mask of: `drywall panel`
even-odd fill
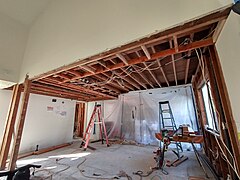
[[[24,129],[23,136],[21,144],[21,151],[26,151],[35,150],[37,144],[40,149],[60,144],[68,142],[72,142],[75,110],[76,101],[58,98],[54,98],[45,96],[37,95],[31,95],[28,107],[28,111],[26,117],[26,121]],[[52,102],[52,99],[56,99],[56,102]]]
[[[217,49],[221,63],[227,88],[230,98],[232,108],[233,112],[234,118],[236,122],[239,133],[240,131],[240,113],[239,109],[240,105],[240,79],[239,81],[240,73],[239,69],[240,65],[239,57],[240,41],[240,16],[232,12],[231,13],[228,18],[224,27],[216,44]]]
[[[36,149],[36,145],[39,145],[39,149],[70,142],[72,141],[74,120],[75,108],[76,101],[69,100],[60,98],[55,98],[44,96],[39,95],[31,94],[28,107],[23,133],[20,149],[20,152],[27,152],[32,151]],[[5,91],[1,90],[0,93],[0,137],[2,142],[3,133],[5,121],[11,97],[11,91]],[[52,99],[56,99],[56,102],[52,102]]]
[[[27,25],[31,25],[31,24],[38,15],[42,12],[49,2],[51,0],[42,0],[38,1],[34,0],[22,0],[18,1],[14,0],[0,0],[0,12],[1,12],[14,19],[17,21],[21,22],[23,24]]]
[[[107,50],[140,38],[155,32],[183,22],[190,19],[200,16],[232,2],[229,0],[204,0],[198,1],[186,0],[182,1],[176,0],[130,0],[100,0],[53,0],[48,5],[44,12],[40,15],[32,26],[30,32],[27,46],[22,66],[20,80],[23,80],[27,71],[31,77],[52,70],[56,68]]]
[[[5,15],[0,13],[0,80],[2,80],[14,82],[18,82],[20,70],[26,45],[27,41],[28,30],[25,26],[18,22]]]

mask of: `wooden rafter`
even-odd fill
[[[154,88],[154,87],[150,81],[148,79],[143,73],[138,72],[138,71],[134,66],[132,67],[135,72],[138,73],[141,78],[153,88]]]
[[[148,59],[150,60],[151,58],[151,56],[146,46],[142,45],[141,47],[143,51],[147,58]]]
[[[116,54],[117,57],[123,61],[125,65],[128,65],[128,61],[127,60],[123,55],[119,53],[120,54]]]
[[[68,75],[61,73],[59,74],[58,75],[58,76],[66,80],[71,80],[71,77]]]
[[[178,40],[177,35],[174,35],[173,37],[174,47],[176,52],[178,52],[178,46],[179,48],[178,42],[177,38]]]
[[[95,69],[89,66],[81,66],[79,67],[85,70],[94,74],[95,73]]]
[[[154,60],[159,58],[164,57],[175,54],[177,53],[174,48],[170,48],[153,54],[151,55],[151,59],[149,59],[145,56],[142,56],[135,59],[130,59],[128,62],[129,65],[132,65],[142,63],[147,61]],[[111,71],[124,67],[128,66],[126,65],[122,62],[121,62],[113,65],[108,65],[107,68],[101,69],[103,68],[96,69],[95,73],[91,72],[86,72],[81,76],[74,77],[67,81],[68,80],[63,81],[66,82],[82,78],[101,73]],[[183,45],[179,46],[179,50],[178,53],[185,52],[194,49],[211,45],[213,44],[212,38],[207,38],[209,39],[206,39],[190,43],[187,45]]]
[[[157,61],[158,66],[160,69],[162,73],[166,83],[167,83],[168,87],[169,86],[169,82],[163,69],[161,63],[159,59],[155,60]],[[154,46],[150,47],[152,48],[153,53],[156,53]]]
[[[185,75],[185,84],[187,84],[188,76],[190,61],[192,59],[188,58],[187,57],[187,61]],[[190,37],[191,43],[193,41],[194,35],[195,34],[191,34]],[[191,55],[191,50],[189,50],[187,54],[188,57],[192,56]]]
[[[117,86],[117,88],[113,86],[115,86],[116,85],[110,82],[107,82],[108,79],[106,78],[102,78],[102,76],[98,75],[94,76],[94,77],[99,80],[105,82],[103,83],[99,82],[100,84],[100,86],[102,86],[106,88],[119,94],[122,92],[118,89],[120,88],[121,90],[121,86]]]
[[[58,94],[62,96],[71,96],[79,98],[82,98],[83,100],[87,100],[87,96],[85,95],[79,94],[79,93],[74,91],[66,90],[60,88],[48,86],[42,84],[36,83],[35,82],[32,86],[32,90],[38,91],[42,91],[52,93]]]
[[[174,77],[176,85],[178,85],[177,78],[176,68],[174,54],[171,54],[172,63],[174,75]],[[170,46],[170,48],[173,48],[173,45],[171,39],[169,42]]]
[[[151,70],[147,67],[146,62],[143,62],[144,67],[145,67],[151,76],[158,85],[160,87],[162,87],[160,83],[155,76]],[[151,58],[151,56],[149,52],[145,46],[141,46],[141,47],[147,58],[149,61]],[[139,57],[140,57],[140,54],[137,52],[136,52]]]
[[[135,77],[131,72],[126,72],[128,71],[123,68],[120,68],[120,70],[126,74],[126,76],[130,77],[131,79],[139,85],[145,88],[146,89],[147,89],[146,85],[145,85],[141,82],[139,78]],[[116,62],[112,59],[109,60],[114,64],[116,64]],[[124,57],[125,61],[127,61],[127,58]]]
[[[135,87],[134,84],[136,83],[132,84],[132,83],[127,81],[127,80],[122,78],[119,74],[120,73],[118,73],[114,71],[114,73],[117,77],[121,79],[122,82],[126,82],[126,83],[123,84],[123,83],[122,84],[120,83],[116,80],[115,81],[123,86],[125,86],[129,89],[133,90],[135,89],[131,87],[134,86],[135,88],[140,89],[140,87],[135,85]],[[111,71],[108,66],[107,67],[104,63],[100,62],[98,63],[105,68],[107,70]],[[116,64],[114,63],[116,62],[112,61],[113,64]],[[109,76],[104,73],[103,74],[107,76]]]
[[[111,85],[111,88],[114,88],[116,92],[122,93],[121,92],[120,90],[122,90],[126,92],[130,91],[129,90],[119,85],[115,82],[113,81],[115,80],[112,80],[99,74],[97,75],[95,75],[95,77],[102,81],[107,82],[107,84]]]
[[[133,86],[127,82],[124,82],[121,77],[120,77],[116,74],[113,76],[118,78],[114,78],[114,80],[113,81],[123,88],[127,88],[129,92],[129,90],[134,90],[134,86]],[[108,77],[110,76],[106,73],[108,72],[105,72],[101,73],[107,77]]]
[[[139,90],[140,90],[141,83],[140,85],[139,82],[134,79],[131,74],[123,70],[123,68],[119,68],[122,72],[120,73],[118,73],[116,69],[114,72],[115,74],[124,81],[125,81],[130,84],[132,85]],[[116,62],[112,59],[109,60],[114,64],[116,64]],[[123,74],[124,73],[127,75],[124,75],[125,78],[123,78]],[[128,78],[129,77],[131,78]]]
[[[83,87],[68,83],[69,84],[64,83],[60,84],[58,83],[60,82],[52,78],[45,78],[44,81],[50,83],[55,86],[58,86],[59,85],[65,88],[71,88],[71,89],[86,93],[91,95],[95,95],[108,98],[111,99],[116,97],[107,94],[96,91],[89,89]]]
[[[141,82],[140,79],[139,79],[133,75],[133,74],[128,72],[123,68],[121,68],[121,70],[134,80],[136,82],[140,85],[146,89],[147,89],[146,85]]]
[[[147,67],[146,62],[143,62],[144,67],[145,67],[154,80],[158,85],[160,87],[162,87],[160,83],[156,78],[152,71]]]

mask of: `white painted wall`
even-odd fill
[[[31,77],[56,68],[90,56],[126,43],[155,32],[157,30],[161,30],[207,13],[213,10],[221,7],[232,2],[231,0],[186,0],[182,1],[176,0],[130,0],[87,0],[52,0],[48,5],[44,12],[40,15],[32,26],[30,32],[21,71],[20,80],[23,80],[27,71]]]
[[[9,107],[11,98],[11,91],[6,91],[0,90],[0,144],[2,141],[3,133],[5,125],[5,122]]]
[[[66,100],[68,99],[56,98],[58,102],[52,102],[53,97],[50,97],[38,95],[31,95],[30,98],[25,123],[22,140],[20,148],[20,152],[28,152],[34,150],[38,144],[40,149],[72,141],[74,120],[75,108],[76,101]],[[8,104],[10,103],[11,93],[10,91],[2,91],[1,89],[0,94],[0,137],[2,141],[3,132],[6,116],[8,109]],[[54,107],[54,112],[47,112],[47,106],[51,106]],[[64,111],[66,112],[66,116],[60,114],[57,112],[62,112]]]
[[[28,29],[26,26],[16,21],[5,15],[0,13],[0,80],[4,80],[14,82],[18,82],[20,70],[27,41]]]
[[[216,44],[217,49],[221,63],[227,88],[230,98],[232,108],[233,112],[234,118],[236,122],[239,133],[240,131],[240,113],[239,109],[240,105],[240,73],[239,69],[240,65],[239,53],[240,47],[240,16],[232,12],[231,13],[224,27]]]

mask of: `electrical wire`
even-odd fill
[[[236,174],[239,179],[240,179],[240,177],[237,171],[236,167],[236,163],[232,154],[229,149],[226,145],[224,141],[220,130],[220,139],[225,148],[230,155],[232,159],[233,163],[233,166],[232,164],[227,157],[227,156],[223,150],[216,135],[217,134],[213,134],[220,149],[222,153],[225,158],[226,161]],[[200,67],[202,72],[203,79],[205,84],[207,84],[207,81],[205,75],[205,64],[203,58],[202,52],[200,48],[199,47],[200,55],[199,54],[196,48],[195,51],[197,55],[199,62]],[[220,121],[220,117],[221,119],[219,112],[215,109],[216,112],[219,118],[219,122]],[[208,99],[210,102],[210,98],[208,93]],[[211,112],[211,116],[213,116],[213,115]],[[215,119],[213,117],[211,118]]]

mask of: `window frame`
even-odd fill
[[[206,125],[208,126],[207,129],[215,132],[219,133],[219,126],[216,111],[217,113],[215,105],[213,101],[213,97],[211,91],[210,81],[209,80],[200,87],[203,102],[205,114],[206,114]],[[209,116],[208,112],[207,114],[206,100],[208,100],[209,107],[208,107],[210,115],[210,117]],[[203,90],[205,86],[207,90],[207,96],[208,97],[204,96]],[[211,123],[209,119],[210,118],[211,118],[212,123],[213,124],[209,125]]]

